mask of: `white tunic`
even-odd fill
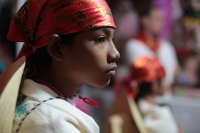
[[[68,102],[62,99],[58,98],[54,98],[58,95],[52,91],[52,90],[45,86],[37,83],[32,80],[28,79],[26,79],[23,84],[21,92],[23,95],[21,99],[23,102],[20,103],[17,107],[15,111],[15,114],[13,126],[13,133],[16,133],[17,128],[18,130],[19,128],[18,133],[99,133],[99,128],[98,126],[92,118],[78,109],[74,106],[72,101],[69,100]],[[18,99],[18,103],[21,100],[19,99]],[[27,115],[28,111],[29,112],[31,113]],[[49,100],[49,98],[53,98],[53,99]],[[21,121],[22,123],[20,127],[20,125]],[[42,103],[39,105],[37,104]],[[30,110],[32,109],[33,111]],[[25,118],[24,120],[22,119]]]
[[[139,99],[138,106],[139,108],[143,117],[143,120],[144,124],[148,131],[148,133],[178,133],[178,127],[171,113],[170,109],[166,106],[164,106],[152,105],[145,100],[146,99],[141,99],[140,101]]]
[[[174,73],[176,68],[178,64],[176,55],[175,51],[173,47],[169,42],[162,40],[161,39],[160,46],[157,51],[157,52],[152,51],[150,48],[141,41],[136,39],[132,39],[128,41],[125,48],[125,57],[128,64],[131,65],[133,61],[137,59],[139,57],[143,55],[144,56],[153,57],[153,58],[157,57],[160,61],[164,68],[166,72],[166,79],[167,83],[171,85],[173,83],[174,77]]]

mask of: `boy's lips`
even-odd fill
[[[118,67],[116,66],[113,67],[107,71],[106,70],[106,74],[108,74],[110,76],[114,76],[115,74],[115,69]]]

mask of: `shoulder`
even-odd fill
[[[161,48],[168,50],[170,50],[174,51],[174,47],[170,42],[165,40],[161,40]]]
[[[170,42],[164,40],[163,39],[160,47],[158,53],[163,63],[165,62],[166,66],[170,66],[171,68],[171,64],[173,66],[177,66],[178,60],[177,62],[177,57],[175,48],[174,47]],[[170,64],[169,62],[170,60]]]
[[[155,55],[142,41],[135,39],[131,39],[126,43],[124,51],[125,59],[129,66],[132,62],[133,61],[142,55],[151,56],[149,57],[154,57]]]
[[[131,39],[126,43],[125,48],[125,52],[130,52],[128,53],[132,52],[130,53],[141,54],[148,54],[153,55],[152,51],[150,50],[148,46],[145,45],[147,44],[145,44],[141,41],[137,39]]]
[[[145,112],[149,112],[149,110],[152,110],[152,106],[144,99],[140,99],[138,102],[138,106],[140,110],[143,114],[143,115],[147,113]]]
[[[42,103],[38,102],[28,99],[28,101],[23,103],[17,107],[15,111],[14,126],[13,130],[19,130],[19,132],[23,133],[27,132],[31,133],[36,132],[36,133],[43,132],[56,133],[55,130],[55,129],[59,123],[60,127],[61,129],[63,125],[69,124],[67,121],[63,122],[63,118],[67,118],[67,120],[70,120],[75,121],[71,116],[66,113],[64,113],[53,107],[45,103]],[[64,117],[59,117],[58,115],[62,116]]]
[[[21,93],[26,96],[26,98],[21,100],[24,102],[19,102],[18,106],[16,107],[13,130],[16,131],[21,125],[20,130],[22,131],[32,133],[46,132],[51,133],[61,133],[74,131],[74,133],[77,131],[81,132],[80,131],[84,129],[85,131],[94,133],[98,133],[98,127],[94,120],[89,116],[77,108],[67,101],[62,99],[58,97],[55,93],[45,86],[38,84],[31,80],[25,80],[23,84],[22,90]],[[48,130],[52,128],[54,128],[52,130]],[[55,127],[56,131],[53,130]]]
[[[55,133],[62,133],[71,132],[75,133],[83,131],[87,132],[87,130],[94,130],[96,125],[92,118],[91,118],[79,110],[77,109],[69,103],[61,99],[56,99],[45,101],[47,102],[40,103],[29,99],[27,102],[23,103],[20,110],[24,110],[22,115],[19,116],[14,118],[14,127],[16,131],[19,127],[20,132],[38,133],[42,132]],[[85,121],[90,121],[91,127],[94,125],[93,129],[89,129],[90,127],[86,124],[88,123],[84,123],[84,118],[88,118]]]

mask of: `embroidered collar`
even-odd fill
[[[72,98],[68,97],[66,97],[59,91],[54,87],[45,81],[39,78],[35,78],[34,81],[40,84],[47,86],[49,88],[58,95],[58,96],[67,101],[67,99],[73,100],[73,98],[78,98],[82,100],[84,100],[82,101],[92,106],[99,107],[98,104],[100,101],[100,100],[95,101],[86,97],[82,97],[77,94],[75,94]]]

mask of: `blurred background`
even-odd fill
[[[79,91],[80,95],[96,100],[101,100],[98,108],[90,107],[77,101],[79,108],[93,117],[100,127],[102,133],[104,133],[105,121],[106,121],[108,112],[115,98],[115,85],[118,79],[122,77],[130,74],[130,64],[134,59],[138,52],[149,55],[149,51],[141,50],[138,45],[138,49],[132,49],[131,43],[135,42],[132,40],[139,38],[145,40],[150,48],[150,52],[155,56],[160,59],[166,70],[167,75],[166,79],[168,84],[168,88],[164,96],[155,98],[159,104],[167,104],[170,108],[176,121],[183,129],[187,133],[200,133],[200,68],[200,0],[107,0],[107,1],[111,8],[117,27],[114,42],[122,57],[117,62],[118,66],[116,75],[113,77],[109,86],[103,89],[95,88],[85,84]],[[9,65],[13,63],[21,47],[22,43],[14,43],[7,40],[6,37],[13,16],[20,7],[26,0],[0,0],[0,73],[2,73]],[[141,21],[142,16],[147,12],[150,5],[153,5],[159,8],[159,9],[149,21]],[[161,48],[162,45],[160,39],[166,44],[167,48]],[[150,39],[155,35],[159,41]],[[147,38],[141,35],[148,33]]]

